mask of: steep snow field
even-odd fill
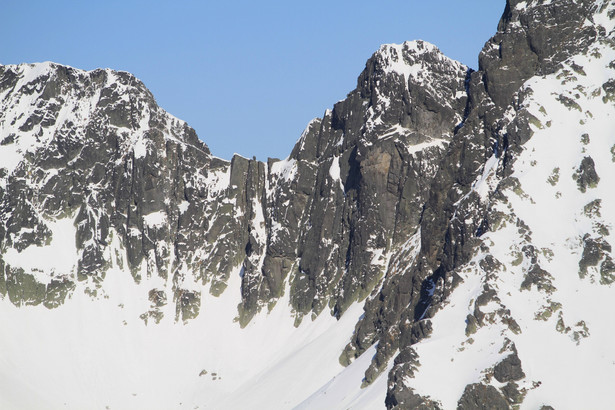
[[[5,303],[0,311],[0,326],[11,331],[0,339],[0,409],[74,409],[97,408],[124,409],[165,409],[176,408],[255,409],[292,408],[341,373],[333,382],[350,392],[357,392],[372,355],[373,349],[347,369],[338,364],[338,357],[350,336],[362,310],[358,304],[352,307],[339,322],[326,313],[313,321],[307,320],[298,328],[294,328],[287,300],[281,299],[271,313],[258,315],[244,330],[234,321],[239,297],[239,271],[235,274],[228,290],[219,298],[205,298],[200,316],[186,324],[164,320],[159,324],[146,326],[138,316],[140,304],[147,304],[128,273],[109,271],[105,286],[105,295],[94,301],[78,291],[61,309],[49,310],[43,307],[17,308]],[[385,387],[378,386],[369,398],[383,408]]]

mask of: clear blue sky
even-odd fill
[[[506,0],[433,1],[397,0],[315,0],[302,2],[276,1],[211,1],[205,0],[155,1],[111,1],[25,0],[3,2],[0,20],[0,64],[51,61],[87,70],[104,67],[132,72],[146,84],[163,108],[189,123],[217,156],[230,160],[234,152],[263,160],[269,157],[285,158],[309,120],[320,115],[354,88],[367,59],[382,43],[400,43],[406,40],[422,39],[435,44],[448,56],[476,68],[478,52],[495,31]]]

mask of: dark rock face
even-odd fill
[[[518,385],[513,382],[509,382],[501,389],[502,393],[507,400],[510,405],[514,408],[522,403],[525,396],[525,392],[519,391]]]
[[[595,188],[597,185],[600,179],[595,169],[595,164],[593,160],[590,156],[586,156],[588,157],[584,157],[577,171],[574,175],[578,186],[578,189],[582,192],[586,192],[587,188]]]
[[[508,356],[494,367],[494,376],[496,380],[502,383],[519,380],[524,378],[525,376],[521,366],[521,362],[517,354],[516,350],[514,350],[513,353]]]
[[[490,385],[476,384],[472,384],[467,386],[458,404],[458,410],[476,410],[480,409],[499,410],[506,410],[511,408],[504,397],[500,394],[496,388]]]
[[[287,160],[278,162],[271,160],[268,165],[267,222],[268,232],[262,265],[249,266],[244,277],[244,292],[251,295],[262,294],[243,305],[242,320],[246,321],[259,309],[259,302],[281,294],[285,279],[289,276],[291,287],[291,302],[299,317],[310,312],[319,313],[328,305],[338,317],[354,302],[366,298],[385,273],[387,253],[402,243],[416,231],[423,202],[441,155],[457,124],[461,121],[466,102],[464,90],[467,68],[446,58],[433,46],[420,41],[397,46],[383,46],[368,62],[358,81],[358,87],[323,116],[309,125]]]
[[[525,80],[535,75],[542,75],[554,72],[558,64],[574,53],[593,42],[598,35],[593,26],[583,26],[584,20],[594,12],[596,6],[594,1],[564,2],[535,1],[528,5],[522,5],[520,0],[508,0],[496,34],[487,43],[479,56],[479,69],[484,73],[485,87],[494,104],[503,107],[509,104],[512,96]]]
[[[403,380],[405,377],[412,376],[420,364],[419,365],[418,356],[413,348],[408,345],[398,355],[395,359],[396,368],[394,372],[391,372],[388,377],[390,383],[397,387],[395,394],[387,396],[385,403],[388,408],[415,409],[432,410],[441,409],[441,404],[428,398],[417,394],[411,389],[405,387]]]
[[[602,238],[593,238],[587,233],[583,238],[583,250],[581,258],[579,262],[579,274],[582,278],[586,276],[588,272],[588,268],[600,265],[601,282],[607,284],[613,282],[612,275],[614,264],[609,254],[613,248],[611,246],[607,241]]]

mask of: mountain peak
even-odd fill
[[[401,44],[383,44],[374,55],[383,71],[387,73],[393,72],[404,76],[405,80],[424,81],[425,76],[421,73],[430,72],[435,64],[442,64],[451,65],[454,70],[461,70],[466,71],[467,67],[460,63],[447,57],[434,45],[428,42],[421,40],[416,40],[412,41],[407,41]]]
[[[164,122],[160,125],[169,134],[203,150],[208,150],[191,130],[181,137],[177,136],[188,126],[182,121],[168,114],[158,107],[153,96],[140,80],[127,72],[108,69],[98,69],[86,71],[51,62],[0,66],[1,81],[0,86],[0,104],[3,114],[4,125],[0,131],[0,152],[5,160],[0,166],[8,176],[27,153],[34,154],[37,150],[52,147],[66,138],[72,141],[101,138],[101,128],[113,128],[119,142],[123,140],[130,134],[134,136],[118,144],[126,149],[134,146],[140,156],[143,152],[139,147],[146,142],[134,137],[139,129],[143,134],[156,118]]]

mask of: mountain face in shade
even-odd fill
[[[307,126],[287,159],[261,162],[236,156],[229,162],[215,157],[187,124],[162,110],[144,85],[129,73],[109,70],[84,71],[52,63],[0,66],[0,325],[7,334],[0,340],[0,408],[387,408],[406,409],[609,408],[615,376],[614,323],[609,313],[615,308],[615,265],[611,248],[615,203],[611,180],[615,174],[615,5],[612,1],[508,0],[496,34],[484,45],[476,72],[445,56],[433,45],[419,40],[380,47],[367,62],[354,90]]]

